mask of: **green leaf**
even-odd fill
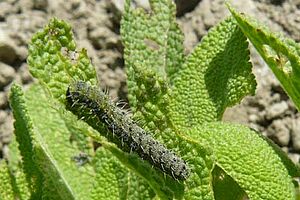
[[[64,21],[53,18],[45,28],[34,35],[30,44],[29,45],[29,55],[27,60],[31,74],[43,84],[47,85],[50,94],[61,102],[64,102],[66,89],[72,80],[83,80],[88,81],[95,85],[97,84],[96,73],[94,68],[92,65],[85,49],[77,51],[76,46],[71,29],[71,26]]]
[[[101,141],[101,146],[110,152],[110,154],[106,152],[101,154],[104,155],[113,155],[125,166],[133,172],[127,175],[129,179],[136,179],[136,175],[142,177],[151,187],[154,191],[161,199],[165,199],[174,198],[179,199],[182,197],[184,188],[182,182],[178,182],[169,176],[165,176],[162,172],[152,167],[148,162],[144,161],[134,153],[127,153],[123,151],[116,147],[116,145],[102,140],[97,136],[90,134],[96,141]],[[95,184],[100,186],[93,193],[95,194],[96,191],[100,191],[104,188],[112,187],[111,184],[115,184],[114,187],[118,188],[120,185],[115,182],[117,175],[115,170],[110,168],[101,169],[107,165],[113,165],[117,161],[113,158],[105,157],[98,161],[97,159],[96,165],[96,171],[107,171],[103,174],[99,174],[99,176]],[[151,189],[145,186],[145,192],[151,194]],[[135,184],[141,181],[133,181],[132,187],[139,186]],[[108,163],[102,163],[103,165],[98,166],[98,163],[102,160]],[[109,177],[113,177],[111,182],[107,182]],[[129,188],[132,190],[138,190],[138,188]],[[125,189],[121,187],[119,190]],[[117,171],[122,171],[122,168]],[[121,194],[120,198],[123,196]]]
[[[21,199],[19,200],[25,199],[23,200],[28,199],[30,198],[30,194],[28,188],[28,186],[26,180],[25,175],[20,167],[14,170],[10,165],[3,160],[1,160],[0,163],[0,178],[1,182],[0,193],[0,199]]]
[[[299,163],[295,164],[281,148],[277,145],[270,139],[261,135],[261,133],[256,133],[261,136],[261,138],[267,142],[269,146],[273,148],[273,149],[280,158],[282,163],[283,163],[288,171],[289,175],[292,177],[300,177],[300,167]]]
[[[32,40],[29,46],[29,55],[27,60],[29,64],[32,75],[39,80],[44,89],[47,93],[49,99],[53,97],[61,102],[51,101],[53,105],[48,105],[58,110],[71,134],[70,140],[78,151],[90,151],[92,148],[92,141],[82,133],[88,129],[86,125],[77,121],[75,117],[65,112],[64,104],[66,91],[70,83],[75,80],[85,80],[95,84],[97,83],[95,68],[92,65],[85,49],[77,51],[71,28],[71,26],[62,20],[54,18],[50,20],[49,24],[44,27],[44,29],[36,33],[32,38]]]
[[[183,35],[176,22],[176,11],[175,4],[170,0],[150,0],[151,9],[151,13],[147,14],[140,8],[132,9],[130,5],[131,0],[126,0],[125,7],[125,11],[121,23],[121,31],[122,41],[125,48],[124,53],[126,67],[130,82],[128,84],[132,83],[131,87],[128,89],[131,90],[135,83],[133,81],[136,69],[147,68],[155,72],[160,76],[172,80],[173,75],[180,69],[184,60],[183,47]]]
[[[245,193],[235,181],[229,176],[220,168],[217,166],[215,166],[213,173],[214,181],[213,179],[214,196],[216,200],[243,200],[246,195]]]
[[[87,129],[87,126],[81,123],[75,124],[74,115],[73,117],[66,113],[63,105],[65,98],[66,89],[73,80],[85,80],[95,84],[97,83],[95,68],[92,65],[85,49],[77,51],[71,28],[71,26],[64,21],[53,18],[45,28],[34,35],[29,46],[29,55],[27,60],[30,67],[30,71],[35,78],[37,78],[44,87],[44,91],[36,91],[38,93],[29,96],[28,106],[32,106],[32,110],[31,117],[36,120],[35,126],[40,127],[43,141],[50,149],[50,155],[46,154],[41,157],[41,159],[45,157],[50,158],[50,160],[43,160],[40,167],[44,170],[50,171],[44,163],[52,164],[54,168],[49,177],[48,181],[56,180],[51,174],[55,172],[59,167],[58,171],[62,170],[66,174],[61,175],[68,177],[65,181],[67,187],[71,187],[68,190],[76,193],[70,195],[76,197],[77,195],[82,197],[87,196],[86,193],[91,183],[88,173],[92,174],[92,168],[85,170],[86,166],[81,169],[83,173],[79,173],[75,162],[70,163],[71,159],[81,152],[90,153],[92,146],[92,141],[80,132],[83,128]],[[44,113],[45,117],[50,110],[52,110],[53,116],[53,120],[40,121],[40,113]],[[39,92],[44,94],[44,106],[38,104],[36,107],[36,96]],[[87,190],[84,192],[76,183],[82,178],[82,182],[86,182]],[[61,139],[60,145],[56,147],[55,140]],[[51,131],[56,132],[56,137],[51,137]],[[47,184],[52,191],[54,187],[50,186],[56,183]],[[60,152],[65,152],[64,157],[60,156]],[[38,149],[42,153],[48,149]],[[65,149],[70,145],[74,146],[68,150]],[[59,99],[60,103],[57,102],[51,98]],[[58,174],[57,178],[62,177]],[[65,121],[66,125],[62,122]]]
[[[97,181],[94,188],[92,192],[92,199],[135,199],[153,199],[155,194],[144,180],[134,174],[130,173],[113,155],[113,154],[101,147],[97,150],[95,158],[94,156],[95,163],[96,177],[95,177]]]
[[[172,100],[170,107],[173,122],[178,127],[183,128],[189,128],[207,122],[220,120],[224,111],[228,106],[232,106],[239,102],[245,95],[254,94],[256,83],[251,70],[252,65],[249,61],[249,56],[248,43],[244,35],[237,25],[233,18],[228,18],[209,31],[208,35],[204,37],[200,43],[187,58],[182,70],[179,71],[174,81],[174,86]]]
[[[172,126],[172,124],[168,117],[168,110],[169,96],[170,90],[168,85],[163,78],[162,78],[148,69],[141,70],[137,69],[134,76],[136,79],[131,81],[135,83],[135,89],[130,91],[132,92],[128,94],[132,111],[134,114],[134,118],[143,123],[145,128],[149,129],[153,134],[157,134],[157,136],[161,136],[160,134],[166,131]]]
[[[37,136],[39,145],[36,151],[36,156],[39,161],[39,168],[42,170],[46,180],[52,182],[52,186],[58,191],[62,199],[78,199],[76,198],[85,199],[89,199],[88,195],[93,183],[93,170],[91,166],[87,165],[81,166],[72,160],[73,157],[81,153],[76,147],[70,145],[70,133],[63,120],[59,112],[50,106],[53,105],[41,87],[33,86],[26,94],[27,105],[29,113],[35,126],[35,133]],[[39,101],[36,101],[37,94],[39,97]],[[62,188],[64,188],[69,191],[63,191]],[[65,196],[67,192],[69,192],[69,196]]]
[[[188,199],[213,199],[212,181],[211,172],[214,164],[213,157],[210,151],[205,150],[198,142],[177,134],[174,131],[173,123],[169,117],[168,105],[170,101],[170,84],[172,84],[174,78],[181,69],[184,61],[183,54],[183,36],[176,23],[175,8],[172,1],[150,1],[152,10],[151,14],[147,14],[142,10],[138,8],[133,10],[130,6],[130,1],[126,1],[125,13],[122,19],[121,27],[122,39],[125,48],[124,52],[128,81],[128,98],[135,117],[148,129],[152,131],[156,138],[160,138],[169,148],[174,150],[186,160],[187,160],[192,172],[190,177],[185,182],[185,190],[183,198]],[[161,19],[161,15],[166,16]]]
[[[172,178],[168,176],[163,176],[161,172],[155,169],[148,163],[141,160],[137,155],[133,154],[127,154],[111,145],[106,145],[106,148],[113,154],[127,167],[138,174],[140,176],[144,177],[144,178],[155,192],[161,199],[181,199],[183,195],[183,191],[184,187],[182,183],[176,181]]]
[[[71,161],[71,157],[78,153],[77,149],[70,147],[69,142],[69,132],[59,114],[57,111],[50,107],[49,100],[43,91],[40,87],[34,86],[26,93],[26,102],[20,87],[16,85],[13,85],[10,100],[16,122],[16,135],[20,145],[21,151],[24,155],[23,157],[26,158],[31,159],[30,167],[35,170],[30,173],[40,173],[36,178],[39,182],[40,186],[43,186],[43,193],[39,193],[38,197],[42,197],[48,199],[74,199],[78,198],[83,199],[87,198],[87,193],[92,187],[92,180],[88,174],[90,170],[89,168],[85,166],[78,169],[78,167],[75,163]],[[35,101],[37,96],[39,97],[39,101]],[[28,152],[29,147],[31,147],[31,151]],[[24,166],[27,161],[24,160]]]
[[[12,139],[9,145],[9,150],[8,154],[6,158],[6,163],[4,163],[4,160],[0,161],[0,165],[1,165],[0,173],[6,173],[1,175],[7,176],[6,177],[6,178],[2,177],[0,180],[3,180],[3,184],[10,184],[10,186],[7,185],[2,188],[3,189],[0,195],[0,197],[2,196],[6,197],[5,199],[9,196],[14,196],[14,199],[18,198],[19,199],[30,199],[30,195],[29,186],[27,182],[26,178],[21,161],[21,157],[20,153],[18,149],[18,143],[17,143],[15,135],[13,135]],[[9,174],[9,177],[10,181],[5,180]]]
[[[14,199],[15,195],[14,189],[12,184],[11,179],[10,172],[7,163],[6,164],[3,160],[1,161],[0,162],[0,178],[1,182],[0,193],[0,199],[4,199],[4,196],[7,199]]]
[[[126,0],[125,11],[121,23],[121,34],[124,47],[124,55],[127,73],[128,98],[135,118],[142,122],[145,126],[155,134],[164,132],[171,124],[167,116],[167,106],[169,102],[169,89],[168,84],[171,83],[176,73],[182,66],[184,59],[183,35],[176,22],[176,10],[174,2],[170,0],[154,0],[150,1],[151,9],[151,13],[147,13],[143,10],[139,8],[135,9],[130,6],[130,0]]]
[[[260,135],[246,127],[239,125],[235,125],[218,122],[206,123],[200,126],[195,127],[188,131],[190,135],[197,139],[200,143],[204,143],[210,145],[216,158],[216,165],[220,167],[225,173],[234,179],[241,188],[246,192],[250,199],[272,199],[276,200],[283,199],[294,199],[294,188],[293,183],[288,171],[282,161],[280,156],[277,155],[277,153]]]
[[[19,144],[17,143],[15,134],[13,134],[11,141],[9,144],[9,149],[8,153],[6,157],[7,163],[8,161],[9,167],[13,170],[19,170],[20,167],[22,167],[21,162],[22,162],[22,158],[18,146],[19,148]]]
[[[291,39],[287,39],[282,36],[278,34],[275,34],[268,30],[265,26],[261,25],[254,20],[244,14],[239,13],[227,4],[227,6],[234,17],[242,30],[271,69],[275,75],[282,85],[284,89],[295,104],[299,111],[300,108],[300,45]]]
[[[197,199],[210,200],[214,199],[213,188],[213,180],[212,173],[215,163],[215,157],[210,147],[203,143],[200,143],[196,140],[182,136],[178,136],[178,143],[169,144],[169,146],[174,146],[173,150],[174,149],[179,149],[181,153],[183,159],[186,160],[191,171],[191,175],[185,182],[185,186],[184,199]]]
[[[9,97],[10,105],[12,109],[14,118],[15,120],[14,124],[16,139],[19,145],[19,150],[21,154],[23,163],[23,168],[26,175],[26,179],[30,188],[30,191],[33,196],[40,196],[42,191],[42,187],[43,177],[40,171],[34,158],[34,133],[32,121],[29,116],[25,103],[25,101],[22,90],[19,86],[14,84],[11,88],[11,92]]]

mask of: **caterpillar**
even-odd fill
[[[125,111],[120,108],[102,91],[93,86],[88,83],[81,81],[77,81],[70,84],[66,92],[66,108],[69,110],[79,118],[83,120],[100,133],[106,132],[105,137],[110,141],[116,144],[119,148],[128,153],[135,153],[144,160],[148,161],[151,165],[172,177],[176,180],[186,180],[190,173],[189,169],[185,161],[176,155],[175,153],[168,149],[162,144],[156,140],[127,115]]]

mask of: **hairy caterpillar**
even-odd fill
[[[152,136],[148,134],[131,119],[122,109],[118,107],[111,101],[109,97],[100,90],[82,81],[78,81],[71,84],[68,88],[66,94],[66,108],[82,119],[95,129],[102,133],[106,128],[110,134],[105,135],[109,141],[114,142],[122,150],[130,153],[133,152],[138,154],[143,160],[147,160],[150,164],[161,170],[172,177],[177,180],[186,180],[190,172],[188,167],[184,160],[183,160],[170,150],[168,149],[162,144],[155,140]]]

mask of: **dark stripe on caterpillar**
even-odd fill
[[[71,84],[68,88],[66,94],[66,108],[93,127],[93,128],[101,133],[106,132],[110,132],[104,136],[110,141],[116,144],[121,149],[126,152],[131,153],[133,152],[139,155],[143,160],[147,160],[150,164],[164,172],[177,180],[186,180],[190,173],[189,169],[185,161],[179,157],[173,152],[165,147],[164,145],[157,141],[149,134],[148,134],[120,108],[116,106],[104,92],[82,81],[78,81]]]

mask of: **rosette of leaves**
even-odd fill
[[[238,103],[245,95],[254,94],[256,84],[251,69],[247,38],[259,43],[266,39],[264,34],[252,32],[247,35],[247,28],[260,29],[230,7],[234,16],[226,19],[213,28],[209,32],[188,56],[184,56],[183,35],[175,20],[175,6],[171,0],[152,0],[150,14],[139,8],[132,8],[127,0],[121,24],[121,30],[128,81],[128,96],[133,115],[148,132],[187,161],[191,173],[187,180],[179,182],[155,169],[135,155],[123,152],[100,135],[106,135],[106,129],[100,130],[100,134],[65,109],[65,94],[70,83],[75,80],[82,80],[94,85],[98,84],[95,71],[84,49],[77,51],[70,25],[63,21],[53,18],[44,29],[34,35],[30,44],[28,60],[31,74],[40,81],[24,93],[19,85],[12,85],[10,101],[15,119],[15,132],[16,140],[11,145],[11,154],[5,163],[0,163],[0,173],[1,179],[0,198],[34,199],[38,198],[49,199],[242,199],[247,196],[251,199],[295,199],[295,188],[292,177],[299,177],[300,171],[279,148],[266,138],[245,126],[220,122],[225,109]],[[291,53],[283,54],[291,60],[291,70],[297,74],[299,59],[295,52],[299,52],[299,47],[289,40],[287,44],[282,42],[279,49]],[[93,140],[101,144],[95,151]],[[291,84],[296,83],[299,79],[294,75]],[[277,36],[268,35],[270,39]]]

